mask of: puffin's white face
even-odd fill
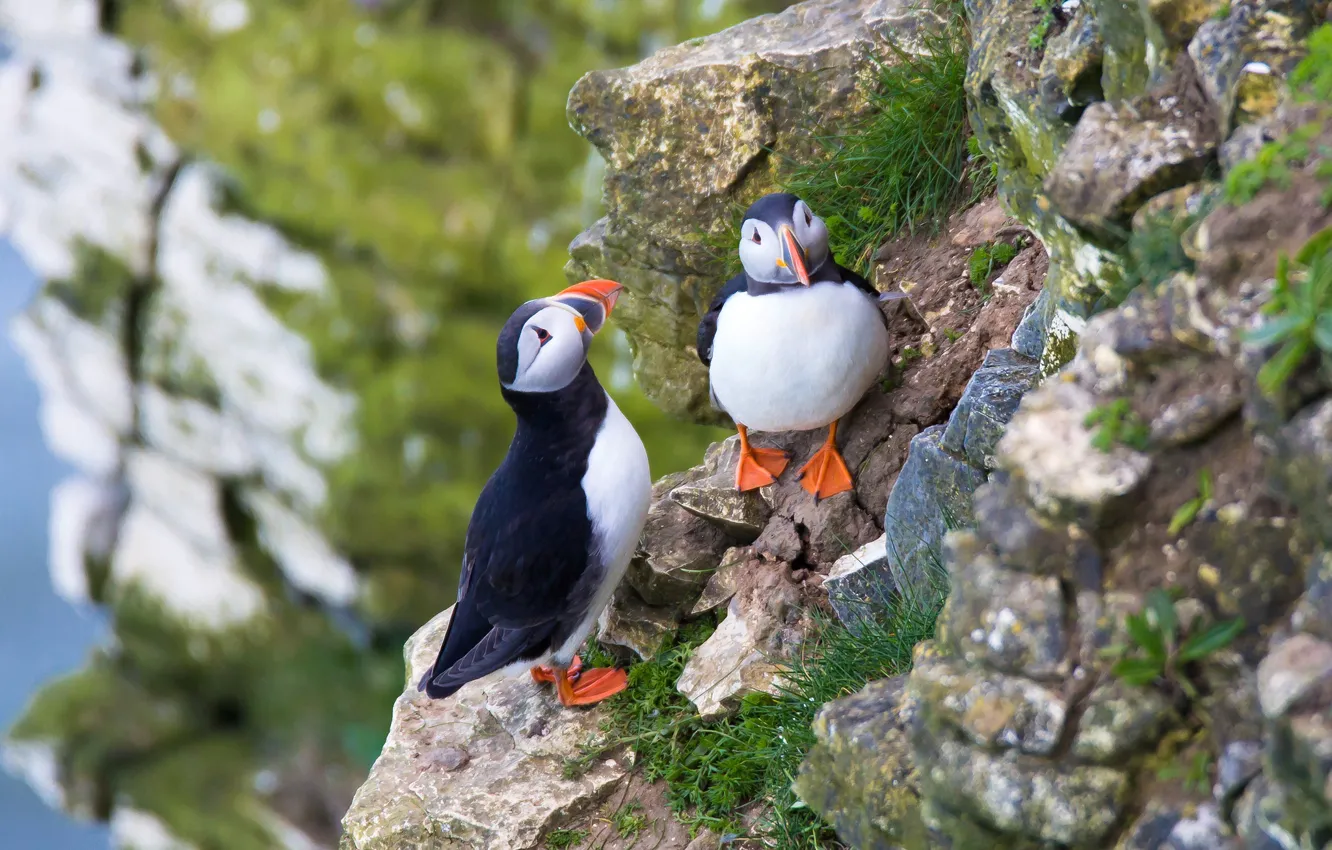
[[[505,324],[497,342],[497,364],[502,386],[507,390],[523,393],[550,393],[563,389],[577,377],[584,364],[593,336],[605,325],[623,287],[617,282],[599,279],[580,282],[551,297],[530,301],[518,308]]]
[[[514,380],[502,385],[513,391],[535,393],[553,392],[565,387],[577,376],[583,365],[593,334],[582,315],[572,307],[554,302],[547,302],[548,306],[544,306],[524,323],[517,337],[517,364]]]
[[[790,221],[772,223],[756,218],[746,219],[742,225],[739,254],[746,273],[752,280],[779,285],[809,284],[809,274],[818,270],[828,258],[828,232],[824,221],[815,215],[804,201],[796,200]]]

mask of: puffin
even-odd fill
[[[742,492],[773,483],[789,464],[788,452],[751,446],[747,431],[797,431],[828,427],[826,441],[798,472],[803,488],[819,500],[853,489],[852,477],[836,445],[837,422],[856,405],[883,370],[890,354],[888,324],[878,302],[906,296],[898,292],[883,296],[861,276],[839,264],[830,252],[828,228],[803,200],[791,193],[771,193],[754,202],[744,214],[738,250],[744,270],[725,284],[709,306],[697,329],[697,354],[709,370],[711,401],[735,421],[741,448],[735,487]]]
[[[626,689],[627,673],[617,668],[584,669],[577,652],[621,579],[635,551],[649,508],[651,484],[647,452],[634,428],[599,383],[587,358],[589,345],[611,314],[622,286],[610,280],[588,280],[520,306],[504,324],[497,341],[497,366],[501,394],[516,416],[516,430],[505,458],[484,486],[469,520],[456,604],[436,660],[417,685],[431,699],[447,698],[467,683],[502,669],[508,676],[528,668],[536,681],[551,683],[564,706],[591,705]]]

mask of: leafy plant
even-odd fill
[[[1132,409],[1129,400],[1121,397],[1105,405],[1099,405],[1087,414],[1083,423],[1085,428],[1097,427],[1097,431],[1092,440],[1092,445],[1103,452],[1109,453],[1118,445],[1124,445],[1137,450],[1146,450],[1149,438],[1149,429]]]
[[[1017,255],[1017,249],[1012,245],[1001,242],[999,243],[990,243],[977,247],[970,256],[968,264],[970,282],[979,290],[985,292],[992,275],[1006,266]]]
[[[1034,51],[1040,52],[1044,49],[1049,32],[1054,26],[1056,22],[1055,9],[1053,3],[1046,8],[1043,16],[1037,23],[1030,34],[1028,40],[1029,47]]]
[[[581,844],[588,836],[587,830],[557,829],[547,834],[545,841],[547,847],[553,850],[561,850]]]
[[[895,58],[879,69],[879,85],[873,96],[868,120],[844,135],[820,138],[827,155],[823,161],[797,164],[782,181],[783,188],[803,197],[828,223],[833,251],[843,264],[865,271],[872,251],[891,235],[904,229],[935,228],[954,206],[969,199],[963,188],[970,184],[974,200],[993,186],[992,170],[977,167],[979,147],[969,145],[964,83],[969,46],[965,17],[960,4],[947,3],[941,10],[948,20],[941,30],[923,33],[921,49],[914,54],[894,45]],[[975,158],[969,167],[968,152]]]
[[[1273,297],[1263,308],[1263,314],[1269,317],[1261,326],[1245,334],[1246,341],[1265,348],[1280,346],[1274,355],[1264,363],[1257,375],[1259,388],[1269,396],[1278,393],[1295,371],[1315,349],[1326,355],[1332,355],[1332,227],[1319,232],[1307,242],[1296,257],[1294,271],[1286,255],[1278,256]]]
[[[631,801],[619,809],[612,818],[612,825],[618,835],[622,838],[629,838],[641,832],[647,825],[648,821],[646,816],[641,811],[643,806],[636,801]]]
[[[1198,697],[1197,687],[1190,681],[1186,668],[1230,644],[1243,631],[1244,623],[1242,618],[1215,624],[1190,636],[1181,643],[1180,625],[1170,595],[1158,588],[1148,592],[1143,612],[1126,615],[1125,626],[1131,643],[1130,647],[1117,646],[1106,648],[1105,655],[1123,655],[1113,666],[1111,672],[1127,684],[1135,686],[1147,686],[1162,680],[1175,684],[1191,701]]]
[[[1213,491],[1211,475],[1205,467],[1199,472],[1198,483],[1198,494],[1179,507],[1173,515],[1168,528],[1168,534],[1172,536],[1176,535],[1195,520],[1198,514],[1212,498]]]

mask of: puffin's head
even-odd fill
[[[829,257],[828,230],[823,220],[813,214],[808,205],[793,194],[775,193],[764,196],[750,206],[745,215],[741,230],[739,253],[745,272],[750,279],[764,283],[781,285],[810,284],[810,276],[819,270]]]
[[[553,296],[527,302],[518,308],[507,321],[499,336],[497,346],[497,366],[502,387],[515,392],[544,393],[560,390],[573,381],[583,366],[591,340],[608,319],[622,288],[620,284],[607,280],[590,280],[573,285]]]

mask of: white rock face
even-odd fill
[[[122,807],[117,809],[110,820],[111,845],[119,850],[193,850],[194,846],[180,840],[170,832],[164,823],[151,813],[136,809]]]
[[[339,607],[354,603],[360,588],[354,571],[321,535],[315,523],[327,495],[324,471],[354,448],[354,398],[325,384],[316,374],[309,344],[264,305],[264,288],[321,297],[328,278],[318,258],[292,247],[275,228],[217,211],[215,175],[207,165],[178,166],[179,154],[145,108],[155,81],[135,73],[132,50],[98,32],[99,4],[93,0],[0,0],[0,237],[10,239],[39,278],[74,278],[81,244],[100,249],[121,262],[153,294],[140,316],[126,317],[123,299],[99,316],[85,316],[45,292],[12,326],[12,336],[42,391],[42,428],[53,451],[80,470],[52,493],[51,580],[66,600],[87,600],[89,558],[111,562],[111,592],[129,582],[158,598],[171,614],[202,629],[233,627],[265,612],[264,592],[244,573],[222,516],[222,478],[243,483],[243,506],[253,514],[259,538],[296,588]],[[244,0],[176,0],[184,13],[198,16],[218,35],[248,26],[252,7]],[[125,331],[131,317],[139,333],[140,362],[128,363]]]

